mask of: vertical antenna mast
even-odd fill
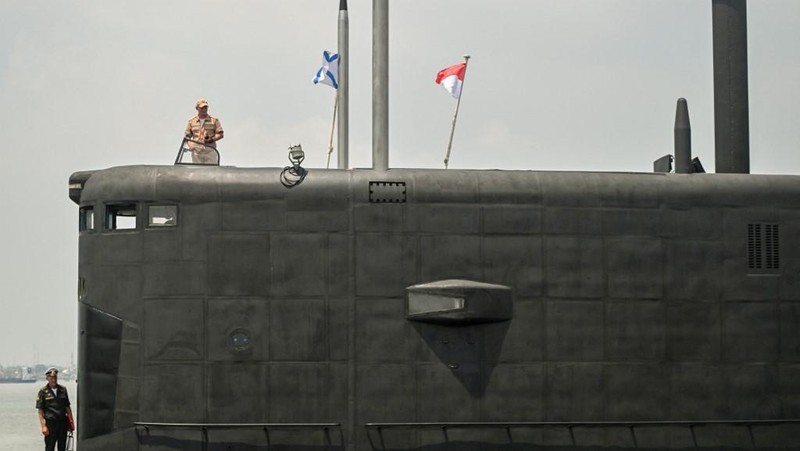
[[[340,6],[338,22],[338,47],[339,59],[338,72],[339,76],[337,93],[338,107],[338,169],[349,169],[349,17],[347,7],[347,0],[340,0]]]
[[[715,142],[715,169],[717,173],[750,173],[747,49],[747,10],[746,0],[712,0],[714,94]]]
[[[372,129],[373,169],[380,170],[388,170],[388,164],[388,75],[389,52],[388,43],[388,0],[373,0],[373,35],[372,110],[373,125]]]
[[[691,132],[687,101],[683,98],[679,98],[677,102],[674,129],[674,145],[675,173],[692,174]]]

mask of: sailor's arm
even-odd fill
[[[46,423],[44,415],[44,410],[42,409],[37,409],[39,421],[41,428],[41,433],[46,437],[49,433]]]
[[[213,142],[220,140],[224,137],[224,131],[222,127],[221,122],[217,119],[215,119],[214,128],[213,134],[209,134],[209,139],[212,143]]]
[[[224,137],[224,131],[219,120],[214,118],[212,123],[214,128],[205,132],[205,142],[214,142],[219,140]]]

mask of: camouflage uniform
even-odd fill
[[[185,136],[193,141],[205,142],[205,136],[213,136],[223,132],[222,125],[218,118],[208,115],[203,122],[198,116],[192,117],[188,122],[185,132]],[[192,157],[193,163],[214,164],[218,164],[218,155],[216,151],[216,142],[209,142],[204,145],[197,144],[189,142],[189,147],[192,151]]]

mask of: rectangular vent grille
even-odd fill
[[[371,181],[369,184],[369,199],[370,203],[406,203],[406,182],[375,181]]]
[[[756,224],[748,224],[748,245],[747,258],[748,268],[751,273],[778,273],[780,268],[779,237],[779,228],[778,224],[755,223]]]

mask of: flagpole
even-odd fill
[[[465,63],[463,80],[461,82],[461,87],[457,101],[455,109],[447,151],[445,159],[444,158],[445,169],[449,168],[448,167],[455,127],[461,99],[466,78],[466,71],[470,57],[470,55],[464,55]]]
[[[332,126],[331,127],[328,152],[326,169],[329,169],[330,165],[330,161],[333,150],[333,140],[334,132],[336,121],[336,116],[339,98],[338,91],[336,97],[335,95],[335,100],[333,112]]]
[[[337,134],[338,147],[337,151],[338,169],[349,169],[349,19],[347,7],[347,0],[340,0],[340,5],[338,25],[338,51],[339,55],[338,66],[338,78],[337,99],[340,97],[338,109],[338,136]]]

